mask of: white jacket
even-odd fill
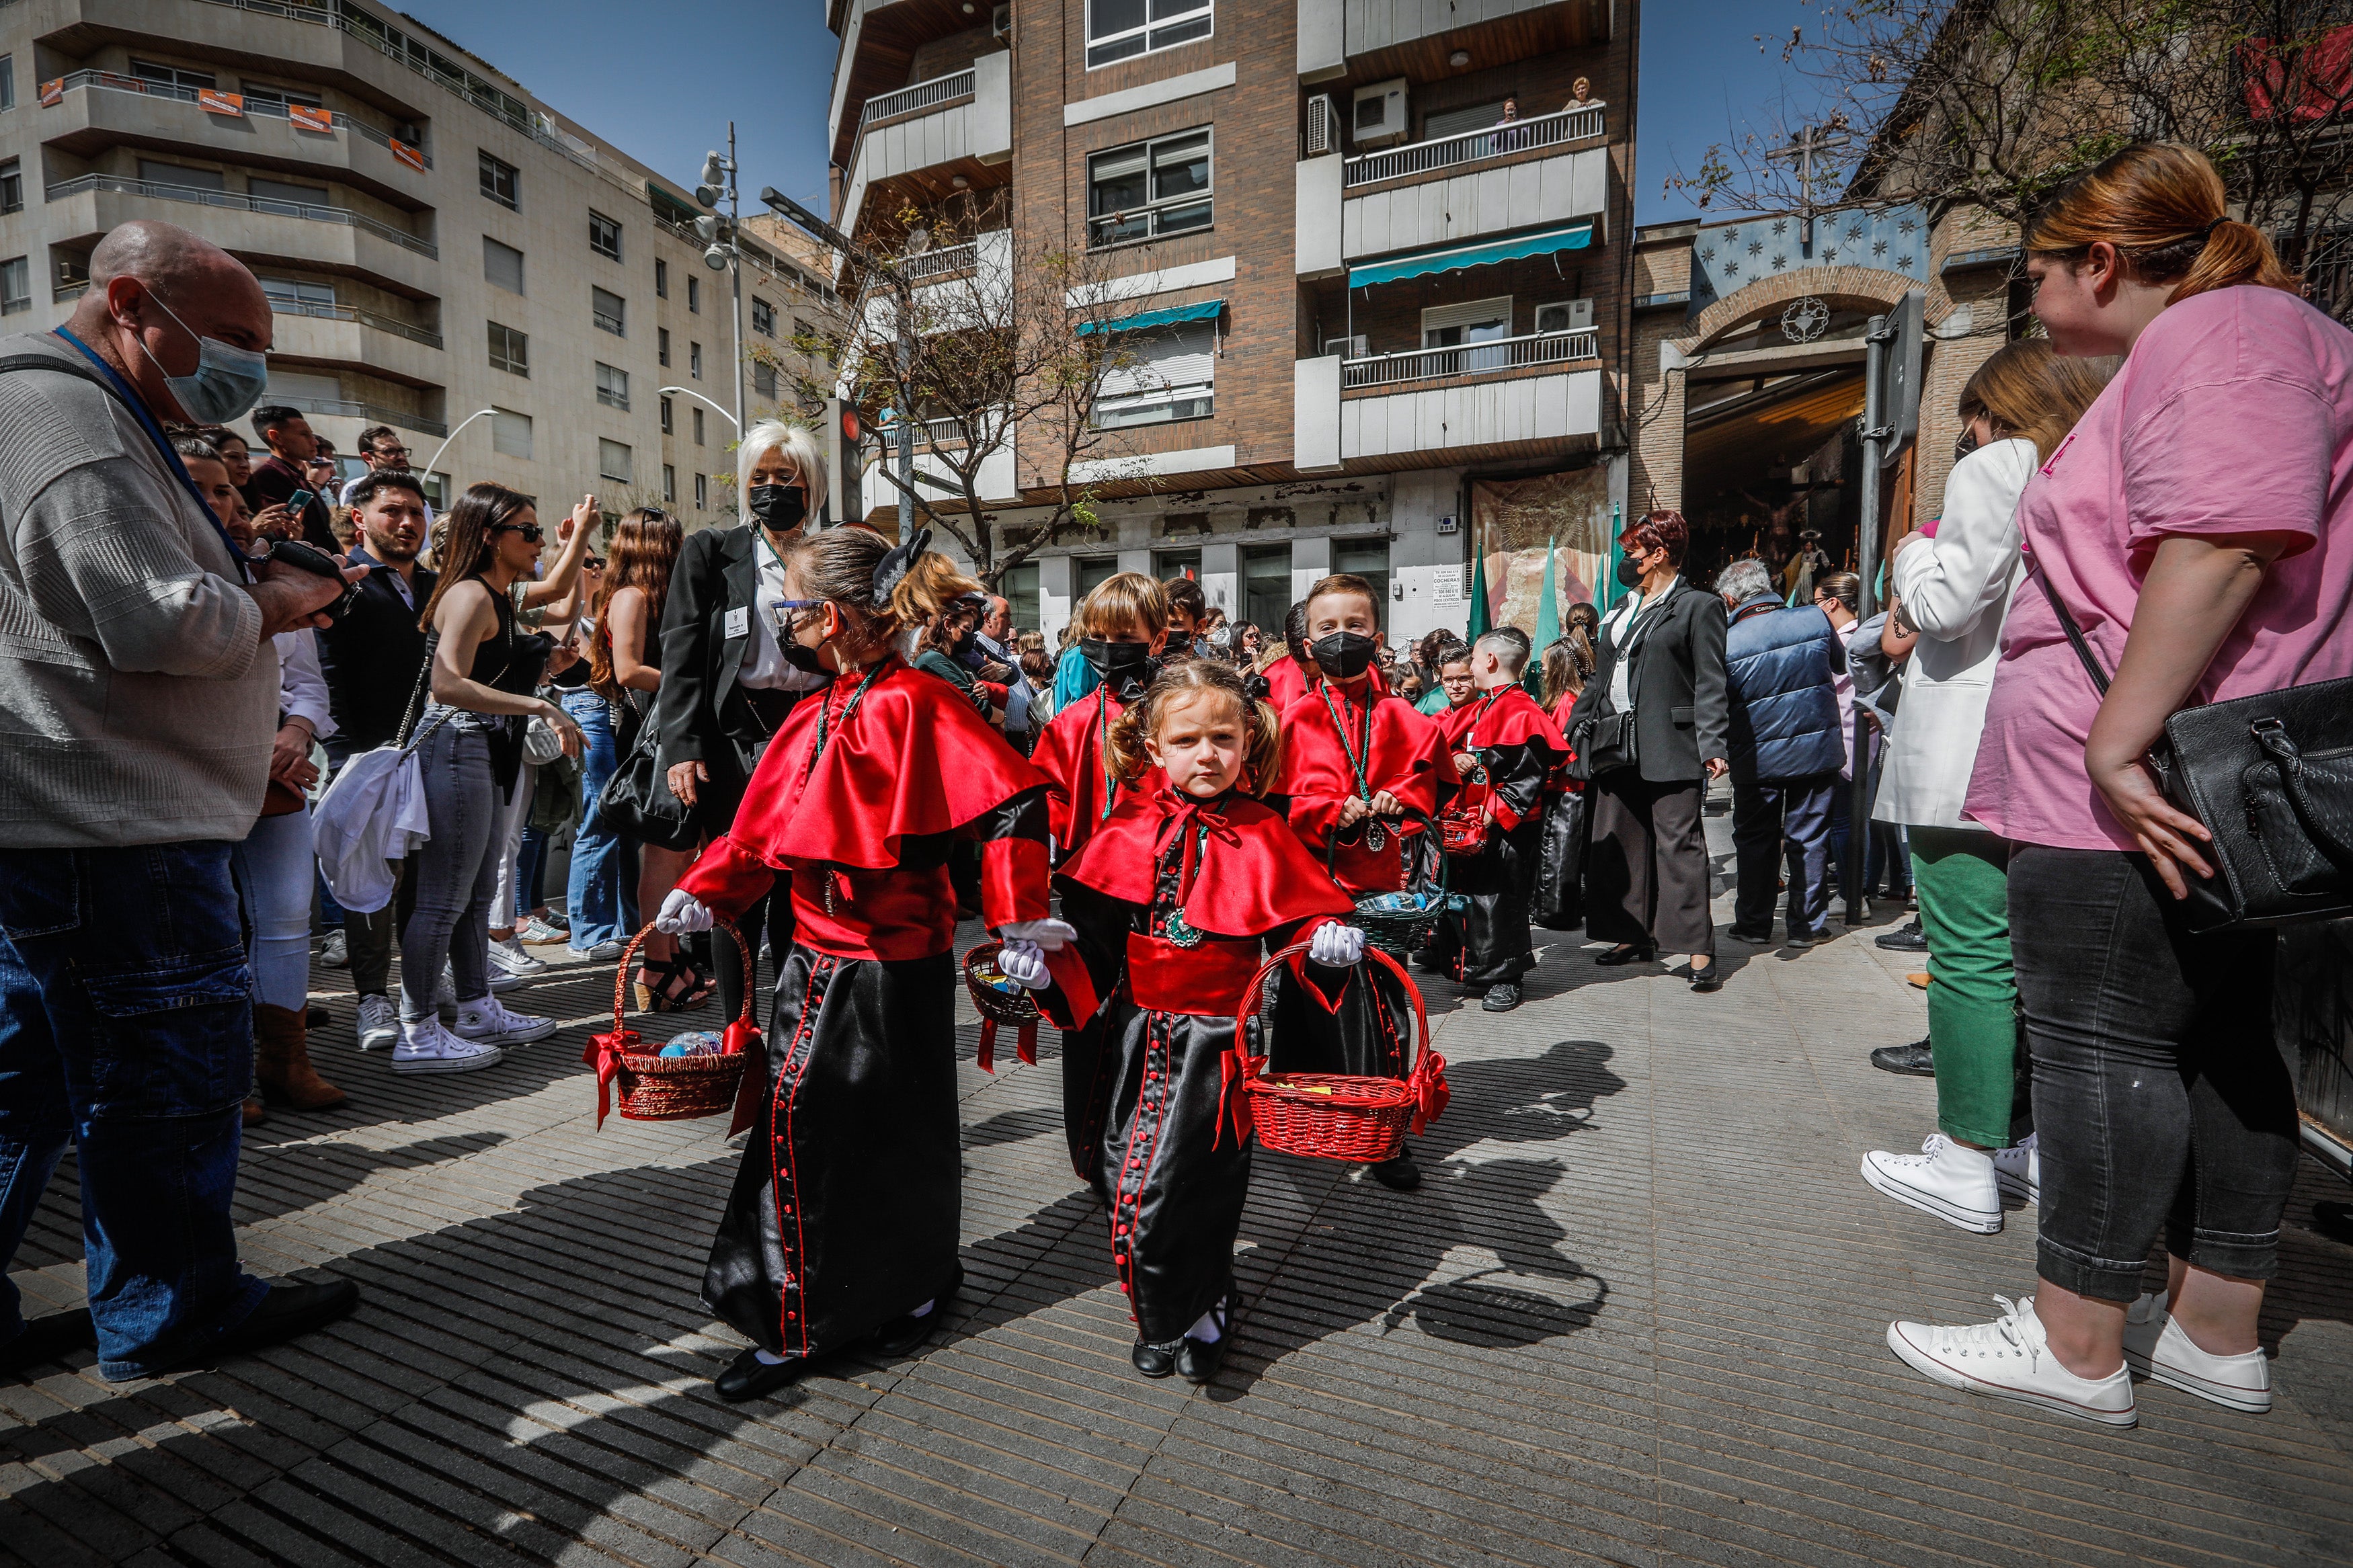
[[[1934,539],[1914,535],[1900,546],[1891,564],[1891,582],[1907,619],[1922,635],[1904,671],[1902,698],[1885,744],[1883,769],[1873,815],[1875,820],[1915,826],[1978,829],[1960,815],[1977,754],[2000,644],[2000,630],[2014,588],[2023,581],[2021,535],[2015,515],[2020,497],[2039,464],[2033,442],[2014,438],[1988,445],[1962,458],[1947,477],[1943,514]]]

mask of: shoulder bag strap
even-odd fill
[[[424,650],[424,658],[395,741],[395,744],[405,749],[408,744],[423,710],[426,698],[429,690],[430,674],[438,651],[441,633],[436,628],[427,633]]]
[[[2078,625],[2052,585],[2047,573],[2036,564],[2032,570],[2065,635],[2098,693],[2105,699],[2111,680]]]

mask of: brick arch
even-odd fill
[[[1841,265],[1790,270],[1752,283],[1704,308],[1694,322],[1694,332],[1676,344],[1686,353],[1695,353],[1726,333],[1778,311],[1792,300],[1810,295],[1822,299],[1832,307],[1884,310],[1892,309],[1907,290],[1922,287],[1921,281],[1886,269]],[[1930,289],[1926,302],[1926,325],[1936,326],[1954,307],[1939,289]]]

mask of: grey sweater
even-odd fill
[[[246,837],[261,805],[277,713],[279,674],[275,651],[261,637],[262,617],[210,515],[177,479],[134,416],[100,387],[69,374],[26,370],[0,374],[0,848],[97,847]],[[65,340],[46,334],[0,337],[0,357],[33,353],[87,366],[90,363]]]

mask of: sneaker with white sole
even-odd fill
[[[1890,1348],[1907,1364],[1934,1381],[1963,1391],[2035,1405],[2055,1412],[2118,1428],[2137,1426],[2137,1406],[2129,1373],[2124,1365],[2105,1378],[2083,1379],[2066,1369],[2048,1349],[2045,1331],[2034,1313],[2032,1297],[1994,1297],[2006,1311],[1990,1323],[1940,1327],[1902,1321],[1890,1324],[1886,1337]]]
[[[550,920],[533,915],[516,927],[516,940],[525,945],[546,945],[563,942],[568,939],[568,931],[555,926]]]
[[[441,1013],[453,1013],[458,1005],[453,969],[446,963],[435,994],[435,1005]],[[520,974],[511,974],[494,966],[488,966],[487,979],[489,991],[493,994],[502,994],[515,989],[526,984],[526,977]]]
[[[319,961],[322,966],[332,968],[346,968],[350,963],[346,931],[340,926],[329,931],[323,941]]]
[[[2023,1140],[2011,1147],[1991,1152],[1997,1184],[2004,1200],[2039,1205],[2040,1185],[2038,1134],[2031,1133]]]
[[[2198,1347],[2167,1311],[2168,1299],[2164,1293],[2144,1293],[2129,1308],[2122,1342],[2126,1365],[2137,1373],[2238,1412],[2265,1414],[2272,1406],[2267,1359],[2261,1350],[2229,1355],[2213,1355]]]
[[[436,1017],[404,1024],[402,1041],[395,1047],[390,1066],[395,1072],[411,1074],[469,1072],[495,1066],[504,1056],[500,1047],[462,1038],[448,1031]]]
[[[584,950],[575,946],[570,950],[593,962],[602,963],[618,961],[627,952],[627,943],[617,939],[607,939]]]
[[[1881,1193],[1970,1232],[1991,1235],[2002,1229],[2003,1215],[1993,1161],[1987,1153],[1957,1144],[1940,1133],[1930,1133],[1918,1155],[1903,1155],[1877,1150],[1866,1154],[1860,1168],[1866,1182]]]
[[[519,936],[512,936],[502,941],[494,939],[488,943],[487,958],[494,969],[513,976],[522,976],[544,972],[548,967],[545,962],[526,952]]]
[[[505,1008],[494,995],[460,1005],[451,1031],[463,1039],[493,1046],[523,1046],[546,1037],[559,1030],[559,1024],[552,1018],[519,1014]]]
[[[358,1003],[357,1042],[361,1050],[372,1050],[396,1046],[403,1036],[395,1005],[387,995],[371,994],[361,996]]]

